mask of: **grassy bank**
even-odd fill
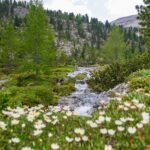
[[[66,96],[73,92],[75,90],[74,86],[75,82],[75,79],[67,78],[67,74],[70,72],[74,71],[74,69],[71,65],[66,67],[59,67],[51,69],[50,72],[47,72],[41,73],[37,75],[33,72],[25,72],[21,73],[17,72],[14,72],[6,76],[6,75],[2,74],[3,79],[7,79],[7,81],[3,86],[4,89],[0,92],[1,97],[0,98],[1,108],[3,108],[7,106],[7,105],[15,107],[16,106],[28,105],[29,106],[35,106],[39,104],[42,104],[46,106],[51,105],[55,105],[57,104],[57,100],[59,96]]]
[[[112,148],[116,150],[136,150],[149,149],[150,139],[150,122],[149,118],[150,112],[150,86],[149,84],[150,70],[144,71],[144,70],[133,74],[127,79],[130,84],[130,88],[131,92],[126,96],[122,97],[121,95],[117,100],[112,101],[107,105],[102,105],[97,112],[96,112],[90,117],[77,117],[76,114],[72,114],[66,106],[63,110],[57,107],[50,106],[46,107],[39,105],[35,107],[30,108],[26,106],[20,108],[12,109],[8,107],[0,113],[0,135],[1,133],[0,142],[0,146],[2,150],[9,149],[26,149],[24,148],[39,150],[59,149],[64,150],[73,150],[77,149],[82,150],[100,150]],[[145,86],[145,82],[148,84]],[[144,79],[147,80],[143,82]]]

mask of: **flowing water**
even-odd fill
[[[88,87],[87,80],[91,77],[90,74],[93,71],[97,69],[96,67],[92,67],[88,68],[84,67],[79,67],[77,71],[67,74],[69,75],[67,76],[73,78],[81,74],[87,73],[86,74],[88,75],[82,80],[77,80],[75,84],[76,91],[74,92],[69,96],[65,97],[61,97],[59,100],[59,106],[69,106],[72,111],[77,113],[82,116],[88,116],[92,114],[98,107],[105,103],[105,104],[107,103],[114,98],[111,97],[110,91],[115,93],[117,96],[115,97],[116,101],[118,99],[119,101],[120,97],[121,96],[127,94],[129,89],[128,86],[128,84],[123,83],[118,85],[112,89],[111,89],[108,91],[107,92],[95,93]]]
[[[103,92],[99,94],[95,93],[90,90],[88,86],[87,81],[90,77],[90,72],[96,69],[95,67],[91,68],[80,67],[77,71],[68,74],[68,77],[72,77],[72,78],[77,76],[77,75],[86,73],[87,75],[87,77],[82,80],[77,80],[75,85],[76,91],[74,92],[69,96],[65,97],[61,97],[59,101],[59,106],[68,106],[70,107],[72,111],[76,112],[80,115],[86,116],[89,115],[96,109],[100,106],[100,102],[103,101],[108,101],[109,99],[107,92]]]

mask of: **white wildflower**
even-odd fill
[[[143,119],[142,123],[144,124],[148,124],[150,119],[150,117],[148,113],[144,112],[142,114]]]
[[[135,134],[136,132],[136,128],[134,127],[130,127],[129,126],[128,131],[130,134]]]
[[[105,121],[105,117],[101,116],[100,115],[98,119],[101,123]]]
[[[52,150],[58,150],[60,148],[58,144],[56,143],[55,143],[51,144],[51,146]]]
[[[21,127],[24,128],[25,128],[26,124],[22,124]]]
[[[81,140],[81,138],[79,137],[75,137],[75,141],[78,142],[82,141]]]
[[[90,127],[93,128],[97,128],[98,126],[96,123],[92,122],[91,124],[90,122]]]
[[[124,111],[128,111],[130,109],[128,107],[124,107],[123,109]]]
[[[85,134],[85,130],[81,128],[77,128],[73,131],[77,134],[84,135]]]
[[[111,129],[109,129],[108,132],[109,135],[113,136],[115,134],[115,130]]]
[[[69,137],[65,137],[66,141],[69,143],[73,142],[74,139]]]
[[[72,116],[72,112],[70,111],[69,111],[65,114],[69,117]]]
[[[56,125],[59,121],[60,120],[56,119],[51,122],[53,125]]]
[[[105,145],[104,150],[113,150],[113,149],[111,145]]]
[[[105,119],[108,123],[109,122],[111,121],[111,117],[105,117]]]
[[[67,116],[63,116],[64,120],[65,119],[69,118]]]
[[[105,112],[104,111],[100,111],[99,114],[101,115],[105,115]]]
[[[10,140],[14,143],[19,143],[20,141],[20,139],[18,138],[13,138]]]
[[[48,133],[48,136],[49,138],[53,136],[53,134],[52,133]]]
[[[135,120],[133,118],[129,117],[125,119],[128,121],[133,122]]]
[[[118,126],[118,131],[122,132],[126,129],[124,127],[120,126]]]
[[[39,120],[35,123],[34,128],[37,128],[35,129],[39,130],[46,127],[46,126],[43,122],[42,120]]]
[[[103,128],[105,129],[100,129],[100,133],[105,135],[106,133],[107,135],[107,129]]]
[[[93,121],[91,120],[89,120],[85,123],[89,125],[93,123]]]
[[[118,108],[120,109],[124,109],[124,105],[119,105]]]
[[[6,126],[7,126],[4,122],[0,121],[0,127],[2,130],[6,130]]]
[[[20,114],[18,113],[12,113],[11,116],[16,119],[20,117]]]
[[[124,104],[126,107],[130,107],[132,105],[128,102],[124,102]]]
[[[143,124],[141,123],[137,123],[136,127],[137,125],[137,129],[138,127],[139,129],[143,128]]]
[[[141,103],[136,106],[140,109],[144,109],[145,107],[145,105]]]
[[[84,142],[88,141],[88,136],[83,136],[82,139]]]
[[[122,121],[118,120],[116,120],[115,123],[117,125],[122,125],[123,124]]]
[[[125,122],[123,123],[127,122],[127,119],[126,118],[120,118],[120,121]]]
[[[35,130],[33,134],[34,136],[38,136],[38,135],[42,134],[43,131],[41,130]]]
[[[11,121],[11,125],[15,125],[19,124],[19,120],[14,119],[14,120]]]
[[[30,147],[24,147],[20,150],[34,150]]]

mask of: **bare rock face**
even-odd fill
[[[111,22],[111,24],[120,25],[126,28],[131,27],[139,28],[140,27],[139,22],[138,18],[137,20],[137,15],[130,15],[132,16],[123,17],[118,19]]]
[[[20,18],[24,18],[26,15],[28,11],[27,8],[19,7],[15,8],[14,9],[14,15],[20,17]]]

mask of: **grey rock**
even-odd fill
[[[117,19],[111,22],[111,24],[120,25],[127,28],[130,27],[134,27],[139,28],[140,27],[139,22],[138,18],[137,20],[137,15],[130,15],[132,16],[128,16]]]
[[[106,104],[111,100],[113,99],[110,94],[110,92],[113,92],[117,94],[115,95],[122,95],[127,93],[128,91],[128,85],[124,83],[122,84],[120,84],[112,89],[106,92],[96,93],[92,92],[89,88],[86,81],[88,81],[84,79],[82,80],[77,80],[75,85],[76,89],[77,90],[70,95],[71,96],[65,97],[60,97],[59,99],[59,103],[58,105],[63,107],[64,106],[68,106],[70,107],[72,111],[79,113],[79,115],[85,116],[89,116],[90,115],[100,106],[104,103]],[[82,67],[84,68],[78,68],[80,69],[74,72],[69,74],[68,76],[70,77],[74,77],[78,75],[78,74],[85,73],[90,74],[90,71],[95,69],[91,68],[86,68]]]

